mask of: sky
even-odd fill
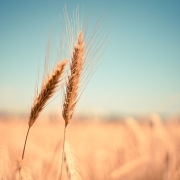
[[[96,1],[80,1],[61,0],[45,1],[1,1],[0,10],[0,111],[4,111],[18,113],[29,113],[33,99],[38,69],[40,74],[43,74],[44,58],[45,58],[47,39],[52,33],[54,37],[60,37],[61,35],[58,30],[61,26],[60,17],[63,16],[63,8],[65,4],[69,15],[77,6],[85,12],[92,11],[93,19],[91,20],[96,20],[102,13],[104,20],[108,20],[107,25],[109,28],[109,37],[106,50],[102,57],[100,66],[92,77],[84,91],[82,96],[77,105],[76,113],[104,115],[113,114],[148,114],[154,112],[172,114],[180,114],[180,10],[180,1],[156,0],[147,1],[141,0],[116,0],[106,1],[100,0]],[[58,94],[45,110],[45,113],[61,112],[61,103],[60,97]]]

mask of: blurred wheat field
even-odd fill
[[[146,120],[138,121],[129,117],[121,121],[114,122],[78,121],[72,121],[67,130],[67,135],[66,140],[72,149],[72,153],[76,160],[73,168],[78,168],[81,179],[93,180],[112,179],[129,179],[138,180],[142,179],[155,180],[176,180],[180,179],[180,128],[179,119],[171,120],[165,122],[156,114],[154,114]],[[33,176],[36,180],[45,179],[55,179],[59,170],[62,144],[63,126],[62,121],[42,121],[44,120],[36,122],[30,133],[27,146],[27,151],[25,157],[25,161]],[[6,147],[9,155],[10,163],[10,171],[13,175],[14,166],[17,158],[21,156],[23,143],[27,128],[27,120],[17,120],[13,119],[8,121],[0,120],[0,158],[2,159],[3,148]],[[63,179],[69,179],[66,171],[68,167],[64,167],[63,174]]]

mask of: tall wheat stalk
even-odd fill
[[[66,87],[66,93],[65,95],[63,107],[62,114],[65,121],[64,134],[63,144],[62,161],[61,170],[59,179],[61,179],[62,173],[63,164],[64,154],[64,146],[65,140],[66,128],[72,117],[77,100],[78,94],[77,96],[79,86],[81,71],[82,73],[82,68],[84,57],[84,49],[83,34],[81,31],[78,37],[78,41],[77,45],[74,46],[74,49],[71,63],[70,67],[70,71],[71,73],[68,77],[68,81]]]
[[[67,11],[65,11],[65,20],[66,26],[65,31],[70,39],[69,43],[67,43],[71,53],[72,53],[70,59],[71,59],[70,64],[69,72],[67,80],[66,87],[64,95],[62,110],[62,115],[65,122],[63,140],[61,167],[60,174],[58,179],[61,180],[62,174],[64,154],[64,145],[66,137],[66,130],[67,126],[71,120],[77,103],[81,96],[83,92],[85,87],[89,81],[96,68],[96,66],[103,53],[105,47],[105,43],[107,36],[104,36],[104,25],[102,28],[100,25],[100,18],[97,22],[93,28],[90,34],[88,34],[88,26],[87,22],[82,22],[79,17],[79,12],[77,8],[76,12],[75,19],[72,20],[68,18]]]

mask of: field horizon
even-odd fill
[[[79,168],[82,179],[93,179],[97,180],[106,179],[135,179],[147,179],[158,180],[166,178],[175,180],[180,178],[180,176],[178,168],[180,164],[180,158],[178,155],[180,148],[180,118],[178,117],[171,119],[162,120],[158,114],[153,114],[147,119],[139,120],[129,117],[120,121],[102,121],[94,120],[81,121],[73,118],[67,129],[66,140],[73,150],[73,154],[77,160],[76,165]],[[40,120],[35,123],[29,135],[27,147],[27,151],[25,155],[25,160],[26,164],[30,169],[36,180],[42,178],[50,164],[51,166],[46,179],[56,179],[56,175],[58,170],[62,145],[64,121],[63,120],[55,121],[47,120],[43,121],[40,117]],[[12,173],[13,175],[13,169],[17,160],[21,155],[24,141],[24,137],[28,128],[27,119],[12,119],[7,121],[0,119],[0,147],[6,146],[8,150],[11,163]],[[65,168],[63,175],[64,179],[68,179]],[[140,167],[142,171],[137,171]],[[56,157],[52,160],[53,155]]]

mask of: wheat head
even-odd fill
[[[100,17],[95,24],[91,26],[90,22],[91,16],[90,14],[84,17],[80,17],[79,9],[77,8],[72,19],[68,17],[67,11],[65,6],[65,25],[63,31],[65,34],[64,36],[66,41],[67,47],[65,51],[67,51],[67,56],[66,58],[70,60],[69,63],[70,63],[68,71],[68,77],[66,80],[66,87],[64,92],[64,96],[62,102],[62,115],[64,119],[65,123],[65,127],[67,126],[72,118],[74,112],[77,104],[84,90],[90,79],[94,73],[101,58],[105,50],[108,35],[107,30],[107,25],[102,21],[102,17]],[[84,16],[83,12],[82,13]]]
[[[32,106],[29,120],[28,125],[29,125],[26,136],[25,140],[24,145],[22,156],[22,160],[24,157],[24,156],[26,145],[27,140],[30,129],[32,125],[33,125],[40,113],[43,109],[47,103],[48,100],[53,96],[56,91],[60,81],[67,62],[67,60],[65,60],[63,61],[58,63],[56,67],[51,74],[50,74],[46,76],[45,75],[46,74],[44,70],[44,77],[44,78],[41,89],[40,93],[35,96],[33,106]],[[47,62],[45,60],[45,66]]]
[[[62,75],[65,68],[65,66],[67,62],[67,60],[65,60],[63,61],[58,63],[56,67],[53,71],[43,82],[40,93],[34,98],[34,102],[32,107],[31,110],[29,121],[29,127],[31,127],[34,123],[37,118],[42,110],[45,106],[47,102],[53,95],[56,91],[56,89],[60,80],[60,78]]]
[[[84,58],[84,47],[83,34],[81,31],[78,37],[78,41],[77,45],[74,46],[74,48],[72,60],[70,67],[70,71],[71,73],[68,77],[68,82],[66,88],[65,100],[64,101],[62,114],[65,121],[65,125],[66,127],[72,117],[74,110],[74,108],[77,102],[78,90],[79,85],[80,77],[82,71],[82,67]]]
[[[104,44],[107,37],[104,34],[104,26],[99,26],[99,20],[95,25],[88,35],[88,21],[83,21],[85,20],[79,18],[79,13],[78,8],[73,20],[68,17],[66,9],[65,10],[65,27],[64,32],[66,32],[67,42],[66,41],[68,51],[68,55],[71,56],[67,58],[70,60],[70,68],[69,68],[67,81],[62,104],[62,115],[65,122],[64,132],[63,145],[61,171],[58,179],[61,180],[62,174],[64,150],[65,138],[66,132],[66,128],[72,118],[76,105],[80,98],[82,94],[94,71],[98,61],[101,57],[103,53],[104,49]]]

